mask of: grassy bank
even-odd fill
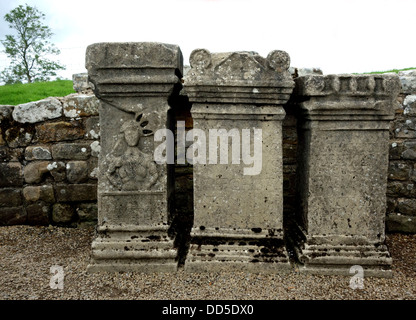
[[[0,105],[16,105],[29,102],[34,101],[40,100],[49,97],[61,97],[75,92],[73,89],[73,82],[70,80],[55,80],[57,81],[46,82],[42,82],[26,84],[17,84],[0,86]]]

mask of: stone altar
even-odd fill
[[[92,88],[100,103],[101,150],[99,160],[98,193],[98,235],[92,245],[92,260],[88,268],[89,272],[102,271],[138,271],[142,272],[173,271],[177,270],[177,251],[169,231],[170,224],[172,220],[172,207],[173,179],[170,164],[156,164],[153,157],[154,147],[153,135],[157,129],[170,128],[169,100],[173,95],[177,95],[181,87],[182,67],[182,54],[178,46],[159,43],[99,43],[88,46],[86,56],[86,66]]]
[[[394,117],[395,101],[400,89],[399,78],[395,75],[313,75],[296,78],[295,94],[298,106],[298,140],[297,199],[299,205],[296,214],[296,222],[292,227],[291,238],[295,244],[298,258],[303,265],[301,272],[349,275],[349,268],[354,265],[362,265],[366,276],[390,276],[392,259],[384,243],[385,237],[386,194],[389,146],[389,124]]]
[[[198,135],[199,144],[208,144],[206,148],[198,149],[198,156],[194,160],[194,224],[192,229],[190,249],[185,264],[185,271],[247,270],[255,272],[273,272],[289,268],[289,262],[283,239],[283,183],[282,160],[282,121],[286,115],[283,106],[288,100],[295,85],[289,73],[290,59],[285,51],[272,51],[266,59],[254,52],[211,53],[204,49],[198,49],[193,51],[190,57],[191,68],[184,78],[184,90],[192,104],[191,111],[194,123],[194,130]],[[210,150],[201,157],[202,150]]]

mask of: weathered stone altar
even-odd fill
[[[299,205],[296,218],[297,222],[290,236],[296,243],[298,259],[304,264],[300,271],[315,273],[348,275],[349,268],[354,265],[363,266],[366,276],[390,276],[392,259],[384,243],[385,235],[386,193],[389,146],[389,123],[394,117],[395,101],[400,89],[399,78],[395,75],[328,75],[326,76],[304,76],[296,79],[295,97],[298,102],[298,140],[297,197]]]
[[[169,228],[172,218],[172,199],[173,183],[171,170],[168,164],[156,164],[153,155],[155,146],[153,136],[156,130],[170,127],[168,99],[179,92],[182,69],[182,55],[178,46],[158,43],[99,43],[87,47],[86,64],[95,95],[100,99],[101,152],[99,159],[98,198],[98,235],[92,245],[92,261],[88,268],[89,271],[175,271],[177,267],[177,251],[169,234]]]
[[[294,87],[294,83],[288,71],[290,63],[288,53],[281,51],[272,51],[266,59],[253,52],[212,53],[204,49],[198,49],[193,51],[190,57],[191,68],[184,78],[184,90],[192,104],[191,110],[194,123],[194,135],[198,136],[199,147],[198,154],[194,159],[194,223],[191,234],[191,242],[185,265],[186,271],[243,270],[262,272],[272,272],[290,267],[283,239],[283,189],[282,154],[282,121],[286,115],[282,106],[288,101]],[[210,151],[205,153],[204,145]],[[201,157],[201,153],[208,155]]]

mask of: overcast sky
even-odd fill
[[[86,72],[84,65],[86,46],[98,42],[149,41],[176,44],[181,47],[186,65],[192,49],[205,48],[212,52],[255,51],[264,56],[274,49],[287,51],[291,58],[291,65],[295,67],[320,67],[325,74],[363,72],[416,67],[415,22],[416,0],[285,0],[116,0],[0,0],[0,40],[12,32],[3,19],[4,15],[20,4],[35,6],[46,15],[46,23],[54,33],[53,41],[62,52],[58,59],[68,68],[61,75],[69,80],[74,73]],[[0,54],[0,70],[7,65],[4,54]]]

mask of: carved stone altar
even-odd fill
[[[354,265],[362,265],[366,276],[390,276],[392,259],[384,243],[385,237],[386,193],[389,147],[389,122],[394,118],[395,100],[400,90],[399,78],[394,75],[329,75],[327,76],[305,76],[295,79],[296,85],[295,93],[298,104],[299,117],[298,122],[298,141],[297,195],[299,206],[297,213],[297,222],[293,227],[291,237],[295,243],[299,260],[303,263],[302,272],[349,275],[349,268]]]
[[[194,223],[191,235],[191,245],[185,264],[186,271],[249,270],[255,272],[273,272],[290,267],[283,239],[283,213],[282,124],[285,114],[283,107],[293,90],[294,83],[288,71],[290,63],[288,53],[281,51],[274,51],[264,58],[253,52],[211,53],[204,49],[198,49],[193,51],[190,57],[191,68],[184,79],[184,90],[192,104],[191,110],[194,122],[194,130],[204,133],[208,147],[207,158],[198,156],[198,160],[194,164]]]
[[[168,231],[172,218],[172,206],[173,178],[168,164],[156,164],[154,160],[154,134],[157,129],[169,128],[168,100],[172,94],[178,94],[182,69],[182,55],[178,46],[158,43],[98,43],[87,47],[86,61],[89,77],[95,94],[100,100],[101,153],[99,159],[98,198],[98,235],[92,245],[92,259],[88,271],[175,271],[177,267],[177,251]]]

